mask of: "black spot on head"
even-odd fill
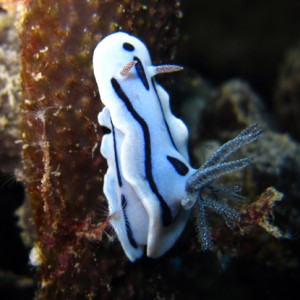
[[[173,166],[177,172],[179,174],[183,176],[184,176],[188,173],[189,169],[185,164],[176,158],[169,156],[167,156],[167,158],[169,161]]]
[[[128,51],[134,51],[135,48],[134,47],[132,44],[128,43],[124,42],[126,43],[123,43],[123,48]]]

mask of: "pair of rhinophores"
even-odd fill
[[[153,66],[147,48],[138,38],[123,32],[117,32],[106,37],[98,44],[94,52],[93,61],[94,72],[102,102],[105,106],[98,116],[99,124],[109,129],[109,133],[104,135],[101,146],[101,153],[107,159],[108,169],[104,179],[104,193],[108,202],[110,221],[128,258],[133,262],[142,256],[146,245],[147,257],[158,258],[171,248],[182,232],[192,209],[195,211],[198,234],[203,250],[209,250],[213,248],[205,212],[207,208],[223,216],[228,226],[240,218],[240,213],[218,199],[224,197],[239,198],[239,188],[234,185],[222,185],[214,183],[217,178],[225,174],[240,170],[251,163],[251,159],[247,158],[231,161],[227,161],[231,154],[244,145],[254,141],[262,134],[259,125],[252,125],[221,147],[197,170],[190,165],[187,148],[188,131],[183,122],[172,114],[167,93],[153,78],[156,74],[180,70],[178,66],[171,65]]]

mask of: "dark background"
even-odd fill
[[[208,0],[201,1],[187,0],[183,2],[184,15],[182,31],[187,39],[179,48],[178,58],[183,63],[196,70],[203,76],[214,84],[233,78],[245,79],[263,98],[271,106],[274,89],[281,65],[288,50],[300,42],[300,1],[290,0],[261,1],[257,0],[230,0],[226,1]]]

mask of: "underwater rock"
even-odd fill
[[[269,186],[273,186],[281,192],[295,199],[300,196],[299,182],[300,156],[299,158],[300,145],[288,135],[277,132],[278,125],[272,117],[266,110],[261,99],[251,88],[246,82],[239,80],[232,80],[225,83],[218,88],[211,87],[210,93],[206,92],[207,99],[203,101],[203,94],[198,97],[198,101],[205,104],[196,106],[191,102],[194,107],[199,109],[195,109],[201,121],[196,129],[191,130],[198,133],[195,138],[198,142],[197,148],[204,152],[204,157],[208,157],[205,152],[211,153],[211,149],[205,146],[211,142],[218,143],[223,142],[234,137],[238,131],[254,123],[259,123],[264,129],[264,136],[254,144],[250,144],[243,148],[244,154],[249,157],[253,157],[254,161],[253,167],[248,169],[244,178],[247,193],[252,195],[260,193]],[[197,99],[196,94],[191,99]],[[189,103],[190,98],[185,102]]]
[[[211,97],[206,100],[206,104],[201,106],[197,113],[201,121],[196,129],[191,130],[199,133],[194,140],[201,141],[198,147],[201,147],[211,141],[223,142],[234,137],[238,131],[254,123],[259,123],[263,127],[265,132],[263,138],[258,140],[255,144],[250,144],[242,150],[248,156],[253,157],[254,161],[255,171],[252,178],[253,184],[249,191],[255,187],[256,192],[261,193],[268,186],[274,186],[280,191],[287,192],[294,197],[300,193],[296,188],[291,189],[289,182],[297,180],[294,175],[300,162],[299,155],[299,144],[291,139],[288,135],[282,134],[276,131],[278,127],[275,121],[267,112],[260,97],[253,91],[247,83],[240,80],[231,80],[217,89],[211,88],[211,92],[205,95]],[[280,178],[283,173],[292,173],[292,177]],[[259,173],[264,179],[265,187],[262,186],[262,182],[258,175]],[[203,97],[199,96],[197,100],[203,104]],[[203,150],[210,152],[210,149]],[[189,103],[189,98],[186,103]]]
[[[179,2],[169,0],[161,1],[99,1],[59,0],[52,5],[39,1],[27,1],[20,32],[22,65],[21,79],[22,95],[22,116],[21,125],[23,148],[23,171],[25,175],[25,188],[32,207],[36,238],[30,257],[32,265],[36,266],[41,289],[36,292],[36,299],[83,299],[110,298],[114,283],[124,276],[128,263],[118,243],[110,248],[102,238],[104,234],[110,237],[107,216],[106,202],[102,194],[102,180],[107,167],[99,152],[99,147],[103,133],[97,121],[97,115],[102,108],[92,70],[92,52],[100,39],[113,31],[122,30],[136,34],[155,51],[154,59],[156,63],[170,61],[174,55],[174,45],[178,38],[178,23],[181,17]],[[124,284],[115,287],[113,295],[117,298],[125,294],[130,298],[141,291],[134,291],[124,278]]]
[[[300,139],[300,121],[299,123],[300,115],[300,44],[290,50],[286,53],[284,61],[281,67],[273,104],[278,123],[280,124],[283,130],[289,132],[295,138],[299,141]]]
[[[20,96],[20,85],[19,80],[20,66],[18,33],[15,27],[15,15],[12,14],[0,13],[0,139],[1,143],[0,152],[0,172],[12,172],[20,163],[21,146],[15,142],[20,138],[19,122],[20,108],[19,110]]]
[[[246,82],[238,79],[233,79],[223,84],[215,90],[214,96],[212,97],[202,113],[203,116],[201,124],[198,128],[199,135],[198,138],[200,140],[213,138],[222,141],[233,138],[237,133],[251,124],[259,123],[264,129],[268,123],[268,116],[265,112],[265,108],[262,101]],[[205,129],[209,127],[209,131]]]
[[[248,212],[243,217],[241,223],[236,225],[240,228],[237,232],[249,232],[248,227],[250,212],[256,211],[256,216],[264,216],[264,218],[258,217],[251,220],[251,230],[260,225],[277,237],[290,238],[292,232],[296,231],[300,224],[299,214],[300,180],[300,144],[293,140],[289,135],[277,132],[278,125],[265,108],[262,100],[251,88],[246,82],[236,79],[223,84],[217,89],[205,83],[205,88],[198,94],[198,101],[196,94],[187,98],[182,110],[184,117],[188,118],[186,106],[191,105],[201,122],[191,131],[197,133],[194,137],[193,154],[197,151],[194,157],[201,164],[213,152],[211,148],[216,148],[223,142],[235,136],[237,131],[254,123],[260,123],[264,129],[264,136],[255,143],[250,144],[242,149],[243,155],[254,158],[252,166],[237,174],[228,176],[230,181],[236,180],[243,188],[243,193],[249,201],[237,204],[241,209]],[[284,262],[293,269],[297,266],[297,250],[291,251],[287,250],[288,241],[283,239],[282,243],[276,243],[277,247],[272,243],[264,246],[265,251],[264,255],[271,255],[275,253],[282,258],[279,262],[271,260],[274,267],[282,268]],[[236,241],[230,240],[226,230],[221,227],[214,232],[214,238],[217,242],[219,248],[232,255],[236,254]],[[251,234],[253,245],[258,245],[264,240],[272,238],[255,229]],[[267,216],[268,204],[280,199],[284,200],[273,206],[271,215],[275,218],[270,223],[263,222]],[[246,255],[252,259],[257,255],[252,253],[247,250],[248,244],[243,242],[239,247],[239,256]],[[199,86],[203,86],[203,81],[198,77]],[[198,82],[196,77],[192,82]],[[198,123],[194,122],[193,127]]]

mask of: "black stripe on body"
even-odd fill
[[[122,89],[120,85],[115,78],[111,78],[111,83],[114,90],[118,96],[124,103],[127,109],[135,120],[138,122],[142,129],[144,138],[145,165],[145,169],[146,177],[152,191],[156,196],[160,203],[162,210],[162,221],[164,226],[169,225],[172,221],[172,216],[171,211],[162,196],[159,192],[154,180],[152,172],[152,165],[151,146],[151,142],[149,129],[147,124],[143,118],[137,113],[129,99]]]
[[[121,195],[121,197],[122,209],[125,221],[126,230],[128,238],[129,241],[133,248],[138,248],[138,246],[133,236],[133,235],[128,219],[126,211],[127,201],[124,195]]]
[[[188,173],[189,169],[185,164],[176,158],[169,156],[167,156],[168,161],[171,163],[177,172],[179,174],[183,176],[184,176]]]
[[[138,76],[141,80],[145,88],[148,90],[150,89],[150,87],[145,73],[143,65],[138,57],[134,57],[134,60],[138,62],[135,65],[135,66],[137,73]]]
[[[106,134],[110,134],[111,133],[111,129],[107,128],[109,127],[103,126],[100,125],[101,131],[102,129],[102,134],[105,135]]]
[[[154,79],[152,77],[151,80],[155,93],[157,97],[158,103],[159,101],[160,106],[164,121],[166,127],[168,132],[168,134],[173,145],[176,150],[178,151],[178,150],[173,139],[170,129],[167,122],[165,118],[165,116],[162,106],[161,101],[156,88]]]
[[[116,168],[118,181],[119,186],[122,187],[122,179],[121,177],[119,164],[118,160],[117,147],[116,143],[115,130],[114,126],[112,122],[112,119],[111,121],[112,130],[113,140],[114,152]]]

